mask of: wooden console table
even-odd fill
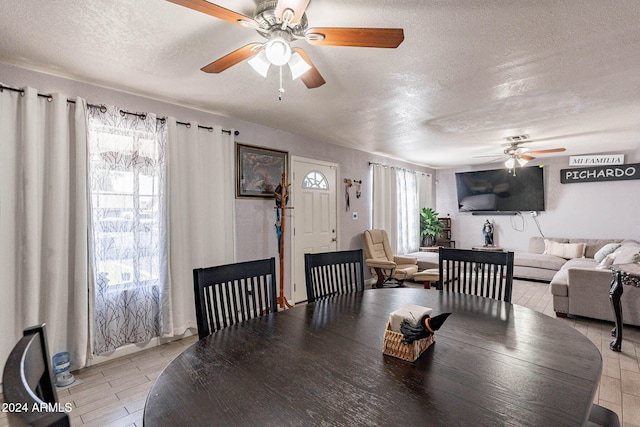
[[[621,300],[624,285],[630,285],[636,287],[640,287],[640,264],[636,263],[613,265],[611,269],[613,273],[613,277],[609,295],[613,308],[615,316],[615,326],[612,330],[612,334],[615,338],[610,344],[610,349],[617,352],[621,352],[623,326]]]

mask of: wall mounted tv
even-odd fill
[[[508,169],[488,170],[456,173],[456,182],[459,212],[495,212],[544,211],[544,182],[543,169],[540,165],[531,167],[517,168],[515,177]]]

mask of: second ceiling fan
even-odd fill
[[[210,15],[228,22],[255,30],[268,41],[250,43],[216,60],[201,69],[208,73],[219,73],[248,58],[252,68],[265,77],[271,65],[280,66],[289,65],[293,79],[300,77],[308,89],[320,87],[326,82],[301,47],[291,47],[291,43],[300,40],[306,40],[309,44],[323,46],[341,46],[387,48],[397,48],[404,39],[403,28],[341,28],[327,27],[309,28],[305,12],[310,0],[265,0],[257,5],[253,17],[249,17],[204,0],[167,0],[174,3]]]

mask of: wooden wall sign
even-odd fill
[[[569,166],[591,166],[614,165],[620,165],[624,163],[624,154],[609,154],[605,155],[597,155],[575,156],[569,156]]]
[[[561,175],[560,180],[562,184],[573,183],[609,181],[627,180],[640,179],[640,162],[634,164],[630,164],[606,166],[588,167],[582,168],[562,169],[560,172]]]

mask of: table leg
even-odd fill
[[[617,352],[621,352],[621,347],[623,331],[623,327],[621,303],[621,299],[623,292],[622,276],[620,272],[614,273],[610,290],[609,296],[615,315],[615,326],[612,330],[612,334],[615,338],[610,344],[610,349]]]

